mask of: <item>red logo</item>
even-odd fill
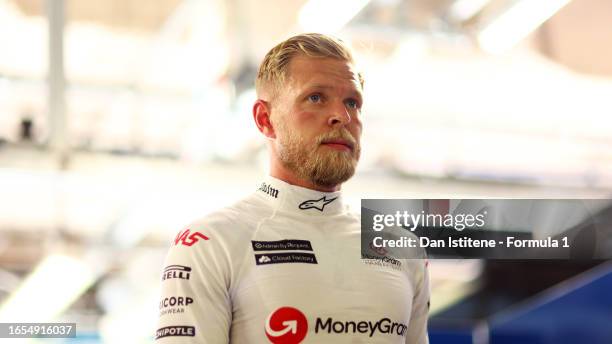
[[[209,238],[201,233],[199,232],[194,232],[190,234],[190,230],[186,228],[186,230],[179,232],[176,237],[173,244],[177,245],[180,243],[183,245],[187,246],[191,246],[198,242],[200,238],[205,240],[209,240]]]
[[[288,307],[281,307],[269,315],[266,321],[265,328],[266,335],[271,342],[275,344],[299,344],[305,337],[308,330],[308,323],[304,314],[296,308]]]

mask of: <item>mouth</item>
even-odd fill
[[[331,148],[336,150],[347,151],[352,152],[354,148],[353,144],[346,140],[338,139],[333,139],[331,140],[327,140],[322,142],[321,144],[329,148]]]

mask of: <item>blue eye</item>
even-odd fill
[[[346,101],[347,106],[352,109],[356,109],[359,108],[359,105],[357,101],[353,99],[350,99]]]
[[[317,103],[321,101],[321,96],[318,94],[314,94],[310,95],[308,99],[312,102]]]

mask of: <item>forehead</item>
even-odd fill
[[[288,72],[288,81],[295,87],[301,88],[315,85],[324,85],[354,89],[361,91],[358,73],[353,63],[339,59],[327,58],[315,58],[303,56],[297,56],[292,59],[289,65]]]

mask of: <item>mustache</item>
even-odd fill
[[[333,140],[342,140],[346,141],[353,147],[357,147],[357,141],[346,129],[338,130],[322,134],[316,138],[317,145],[319,145],[326,141]]]

